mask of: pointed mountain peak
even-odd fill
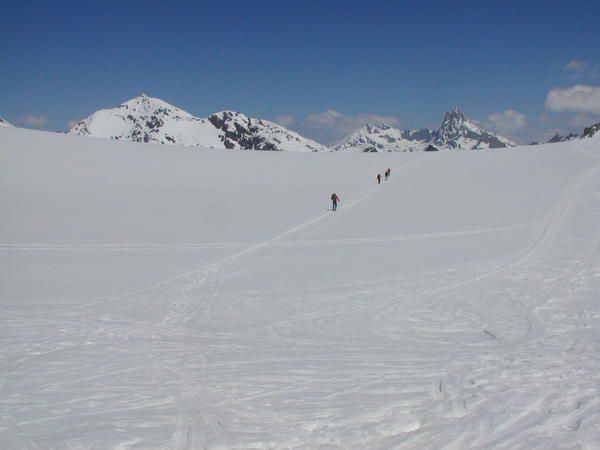
[[[442,126],[444,126],[444,124],[451,123],[460,123],[468,121],[468,119],[464,113],[457,107],[455,107],[452,111],[446,112],[444,118],[442,122]]]

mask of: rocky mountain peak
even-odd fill
[[[600,122],[596,124],[585,128],[583,133],[583,137],[588,138],[590,138],[596,136],[600,136]]]
[[[474,124],[470,122],[464,114],[457,107],[453,110],[446,113],[438,131],[438,134],[441,141],[445,142],[449,142],[461,136],[465,136],[470,131],[478,132],[479,130]]]

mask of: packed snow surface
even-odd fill
[[[0,129],[1,207],[0,338],[0,449],[245,449],[250,448],[343,449],[499,449],[600,448],[600,138],[496,151],[413,153],[286,153],[179,149],[6,128]],[[342,200],[338,212],[329,211],[329,197],[334,190]],[[391,181],[376,185],[375,174],[391,167]]]

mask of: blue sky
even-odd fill
[[[277,121],[326,144],[365,121],[386,120],[401,128],[438,127],[444,112],[456,106],[483,125],[523,142],[543,138],[555,131],[580,131],[582,126],[600,120],[600,2],[596,1],[351,1],[250,1],[206,2],[108,1],[86,2],[78,1],[24,1],[3,2],[0,24],[0,38],[3,45],[0,78],[0,116],[17,125],[52,130],[66,130],[70,121],[85,117],[97,109],[113,107],[142,92],[163,99],[200,117],[228,108],[253,116]]]

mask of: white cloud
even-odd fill
[[[596,63],[592,63],[576,59],[572,59],[572,60],[563,66],[563,70],[569,74],[569,78],[573,80],[584,79],[590,79],[588,80],[596,79],[600,77],[600,64]]]
[[[24,123],[24,124],[36,127],[41,127],[47,124],[48,120],[46,116],[35,116],[31,114],[27,114],[27,115],[19,119],[19,122]]]
[[[486,126],[502,134],[512,135],[517,131],[525,127],[527,124],[526,116],[523,114],[514,110],[509,109],[502,112],[494,113],[488,116]]]
[[[571,118],[569,122],[572,126],[580,128],[584,128],[594,124],[600,122],[600,115],[577,114]]]
[[[358,113],[354,115],[349,115],[333,110],[327,110],[320,113],[310,114],[307,118],[302,121],[301,128],[305,129],[308,134],[312,134],[314,139],[331,143],[349,134],[368,123],[378,124],[385,123],[394,126],[398,126],[398,121],[395,117],[364,113]]]
[[[567,63],[564,67],[565,70],[576,74],[582,74],[587,69],[588,65],[586,62],[580,60],[574,59]]]
[[[295,123],[295,118],[290,115],[279,115],[275,117],[275,122],[280,125],[284,127],[289,127]]]
[[[555,88],[550,90],[547,95],[545,105],[548,110],[559,112],[568,112],[585,113],[600,114],[600,87],[584,85],[576,85],[565,89]]]
[[[398,126],[398,121],[395,117],[366,113],[359,113],[352,115],[343,113],[330,109],[322,112],[310,114],[303,118],[297,119],[290,115],[280,115],[275,117],[274,121],[280,125],[291,129],[308,138],[312,139],[325,145],[329,145],[368,123],[376,124],[385,123],[394,126]]]

